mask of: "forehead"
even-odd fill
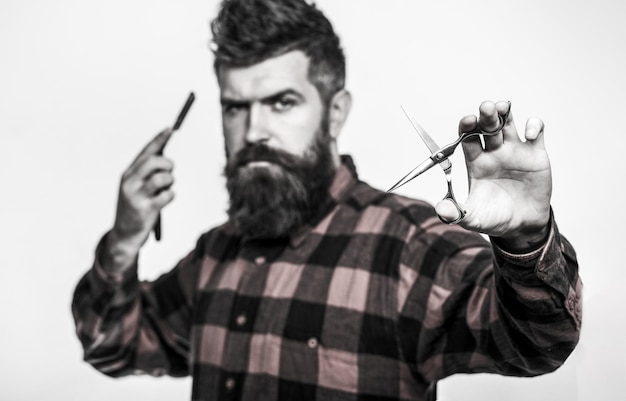
[[[231,67],[225,66],[219,69],[217,78],[223,97],[254,100],[256,98],[262,98],[286,90],[294,90],[306,94],[317,90],[308,79],[309,59],[302,51],[296,50],[263,61],[246,67]]]

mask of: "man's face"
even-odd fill
[[[328,199],[328,190],[334,171],[327,117],[317,90],[307,79],[308,59],[300,51],[294,51],[245,68],[230,68],[221,70],[218,77],[221,86],[224,134],[226,142],[227,162],[225,173],[230,198],[229,217],[242,233],[253,238],[273,238],[286,236],[312,220],[324,209]]]
[[[307,77],[309,61],[302,51],[293,51],[247,67],[222,67],[218,74],[218,80],[221,90],[222,116],[227,156],[230,157],[248,145],[262,142],[272,149],[281,150],[296,156],[302,157],[310,147],[321,126],[324,108],[318,91]],[[250,167],[262,166],[265,162],[250,163]]]

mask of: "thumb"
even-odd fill
[[[451,224],[456,224],[462,216],[461,210],[465,210],[462,205],[456,206],[451,199],[445,198],[438,202],[435,207],[435,210],[441,220],[446,223]]]

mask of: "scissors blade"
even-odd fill
[[[423,173],[433,167],[436,163],[432,158],[428,158],[412,170],[390,188],[387,192],[390,192],[404,185]]]
[[[423,127],[412,119],[404,108],[403,106],[400,107],[417,133],[419,134],[421,139],[425,143],[432,155],[439,153],[441,149]],[[446,157],[438,163],[444,171],[445,171],[451,167],[451,162]]]

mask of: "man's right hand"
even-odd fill
[[[108,234],[103,256],[101,260],[103,268],[109,273],[114,274],[122,273],[133,265],[141,247],[146,241],[157,219],[159,213],[162,208],[173,200],[174,194],[171,188],[173,181],[172,171],[173,163],[168,159],[162,156],[162,151],[172,134],[172,129],[166,129],[153,138],[139,154],[122,176],[119,192],[116,216],[113,228]]]

